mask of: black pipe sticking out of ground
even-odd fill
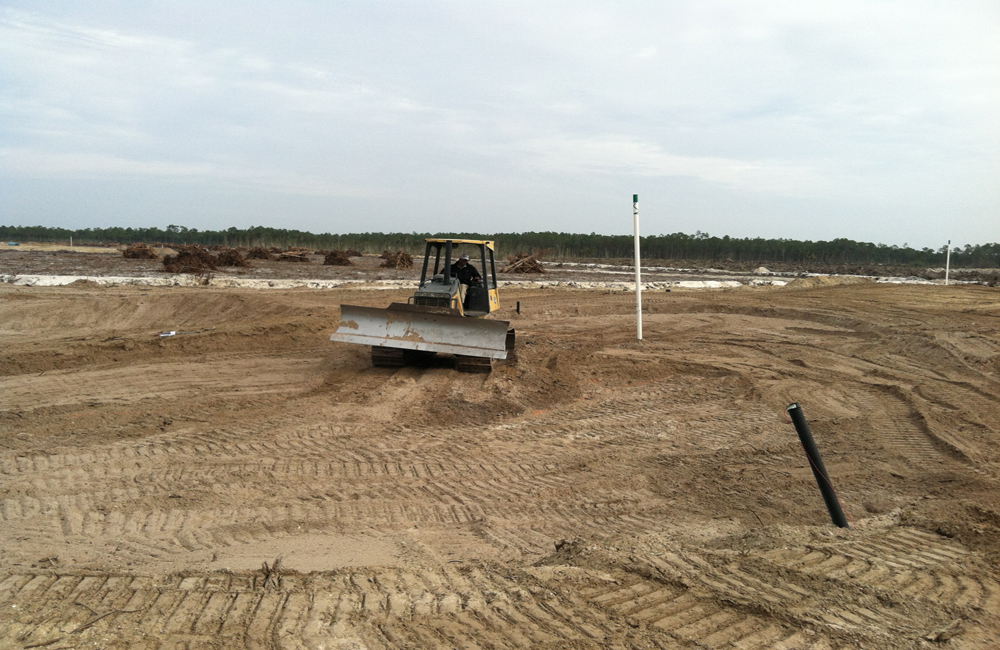
[[[843,510],[834,490],[802,410],[798,403],[791,403],[787,409],[807,457],[833,523],[840,528],[850,528]]]

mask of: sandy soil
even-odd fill
[[[507,288],[500,316],[518,328],[517,355],[487,375],[457,374],[449,358],[397,370],[372,368],[366,348],[328,342],[342,303],[381,306],[406,297],[406,291],[104,286],[84,281],[61,287],[0,287],[0,648],[988,648],[1000,646],[1000,291],[985,286],[912,286],[802,279],[785,286],[646,293],[643,342],[635,341],[633,297],[622,291]],[[784,407],[793,401],[802,404],[853,528],[833,528]],[[54,255],[52,266],[120,273],[81,253]],[[27,252],[0,254],[0,274],[29,272]],[[299,265],[313,273],[357,273],[349,268]]]

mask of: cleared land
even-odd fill
[[[0,648],[144,648],[990,648],[1000,644],[1000,298],[997,288],[860,284],[797,286],[647,293],[643,342],[635,342],[633,296],[621,291],[508,288],[500,316],[518,328],[518,355],[486,376],[456,374],[446,358],[425,367],[374,369],[362,347],[327,342],[342,303],[381,306],[406,297],[406,291],[102,287],[83,282],[64,287],[0,287]],[[785,409],[790,402],[802,403],[853,528],[832,528]],[[0,273],[18,272],[7,253]]]

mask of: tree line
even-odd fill
[[[256,226],[244,229],[204,230],[169,224],[166,228],[90,228],[73,230],[40,226],[0,226],[0,240],[63,243],[92,244],[127,244],[137,242],[287,248],[293,246],[334,250],[354,249],[364,253],[380,253],[387,249],[423,253],[425,237],[441,237],[496,240],[500,256],[521,252],[544,251],[549,259],[594,258],[627,259],[633,255],[633,236],[545,232],[505,233],[377,233],[319,234],[295,230]],[[947,247],[933,249],[859,242],[843,238],[817,242],[781,239],[716,237],[699,231],[692,235],[681,233],[652,235],[641,238],[643,259],[747,262],[752,263],[873,264],[927,266],[944,266]],[[1000,268],[1000,242],[953,248],[950,262],[957,267]]]

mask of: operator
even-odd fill
[[[469,254],[462,254],[456,262],[451,267],[451,274],[457,277],[460,283],[459,288],[460,299],[464,307],[467,288],[473,281],[477,282],[481,282],[481,276],[473,265],[469,263]]]

